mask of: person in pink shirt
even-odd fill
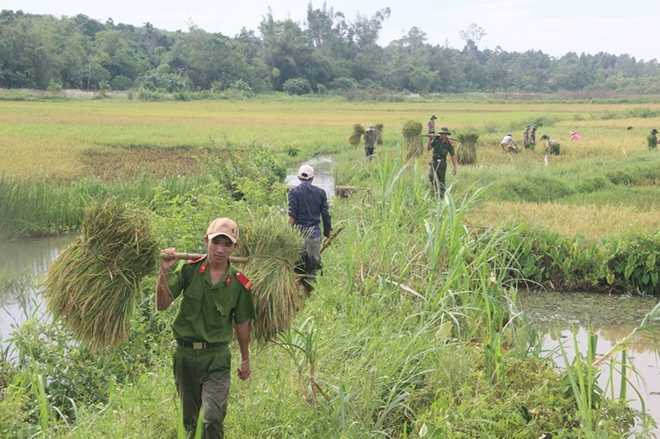
[[[581,138],[579,134],[574,130],[572,130],[570,140],[574,141],[581,142]]]

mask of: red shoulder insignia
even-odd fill
[[[250,291],[253,286],[253,284],[246,276],[239,272],[238,271],[235,275],[236,279],[246,288],[246,290]]]
[[[205,274],[205,273],[207,269],[207,263],[203,263],[205,264],[201,264],[199,270],[199,274],[201,275]]]
[[[228,275],[226,280],[225,282],[225,286],[229,286],[229,285],[231,281],[231,275]]]
[[[208,256],[206,255],[199,255],[201,256],[195,259],[191,259],[186,261],[187,264],[190,264],[199,262],[203,260]]]

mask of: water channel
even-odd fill
[[[597,355],[605,353],[619,340],[630,334],[657,302],[655,298],[625,297],[589,294],[565,294],[550,292],[519,292],[519,305],[546,335],[544,349],[552,355],[561,367],[563,362],[557,349],[561,341],[571,361],[574,353],[573,342],[575,335],[581,354],[586,355],[588,327],[599,336]],[[5,242],[0,242],[0,273],[5,277],[26,278],[30,280],[42,278],[48,266],[72,240],[72,235],[56,237]],[[629,352],[636,368],[641,374],[645,383],[639,382],[633,376],[632,381],[641,391],[646,403],[647,413],[660,422],[660,376],[656,356],[650,343],[640,339],[632,347]],[[43,310],[38,301],[35,289],[31,286],[19,292],[17,288],[9,288],[0,283],[0,348],[4,348],[5,340],[9,337],[13,325],[19,325],[28,317]],[[325,189],[330,198],[334,193],[334,181],[331,168],[332,160],[328,157],[319,156],[304,163],[313,166],[315,171],[314,184]],[[297,169],[290,169],[285,183],[293,186],[298,184]],[[601,367],[600,383],[602,388],[607,380],[607,367]],[[640,410],[640,403],[632,401],[631,405]],[[637,396],[630,389],[629,398],[633,399]],[[659,429],[655,433],[660,435]]]

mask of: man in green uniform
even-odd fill
[[[378,134],[374,126],[369,126],[368,130],[364,132],[365,148],[366,157],[370,159],[374,152],[375,146],[378,138]]]
[[[527,149],[533,148],[531,142],[531,134],[530,129],[531,131],[531,127],[530,125],[526,125],[526,126],[523,137],[524,148]]]
[[[530,141],[531,149],[534,149],[536,143],[536,139],[535,135],[538,128],[538,126],[536,125],[534,125],[530,133]]]
[[[557,141],[553,139],[549,138],[549,136],[544,134],[541,138],[541,140],[546,140],[547,142],[546,146],[544,148],[545,151],[550,153],[552,155],[559,155],[560,153],[560,143]]]
[[[235,327],[241,358],[237,376],[244,381],[251,375],[249,359],[249,322],[256,317],[251,291],[252,284],[239,270],[230,264],[229,258],[237,246],[239,231],[235,222],[227,218],[217,218],[209,226],[204,239],[209,254],[192,261],[177,261],[172,248],[164,250],[156,290],[156,306],[159,311],[167,310],[175,298],[181,297],[180,308],[171,327],[177,344],[173,357],[173,367],[176,387],[182,404],[184,425],[190,431],[194,431],[199,413],[203,407],[204,438],[222,439],[224,435],[223,423],[226,414],[230,383],[231,357],[228,345],[232,340],[232,325]]]
[[[658,130],[654,128],[651,132],[649,136],[647,137],[648,147],[649,150],[654,150],[657,148],[658,142],[656,134],[658,133]]]
[[[457,160],[455,156],[455,150],[453,145],[449,140],[447,136],[451,134],[447,127],[442,127],[436,136],[430,137],[427,146],[427,150],[433,150],[432,161],[429,170],[429,177],[435,189],[439,190],[439,194],[442,199],[446,190],[445,179],[447,164],[447,153],[451,158],[453,166],[453,176],[457,171]],[[436,179],[440,186],[436,187]]]

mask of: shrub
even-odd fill
[[[330,88],[334,90],[342,90],[346,91],[358,87],[357,81],[352,78],[345,77],[341,77],[331,81]]]
[[[652,118],[656,117],[660,115],[660,111],[654,110],[648,107],[635,107],[626,111],[626,116],[632,118]]]
[[[291,145],[285,145],[284,147],[284,151],[288,156],[293,157],[297,156],[299,154],[300,150],[300,149]]]
[[[577,192],[584,193],[590,193],[610,189],[613,185],[610,180],[600,175],[596,176],[588,177],[578,183],[575,188]]]
[[[606,279],[609,285],[625,292],[635,291],[644,294],[660,295],[660,250],[660,233],[651,236],[635,235],[624,237],[617,241],[610,243],[611,253],[608,263],[608,273]]]
[[[311,91],[311,86],[308,80],[304,78],[293,78],[286,81],[283,86],[283,91],[290,95],[300,95],[309,94]]]
[[[62,84],[56,81],[52,78],[51,78],[48,85],[47,90],[51,92],[57,92],[62,91],[63,87]]]
[[[127,90],[131,88],[134,82],[128,77],[123,75],[118,75],[110,81],[110,85],[113,90]]]

